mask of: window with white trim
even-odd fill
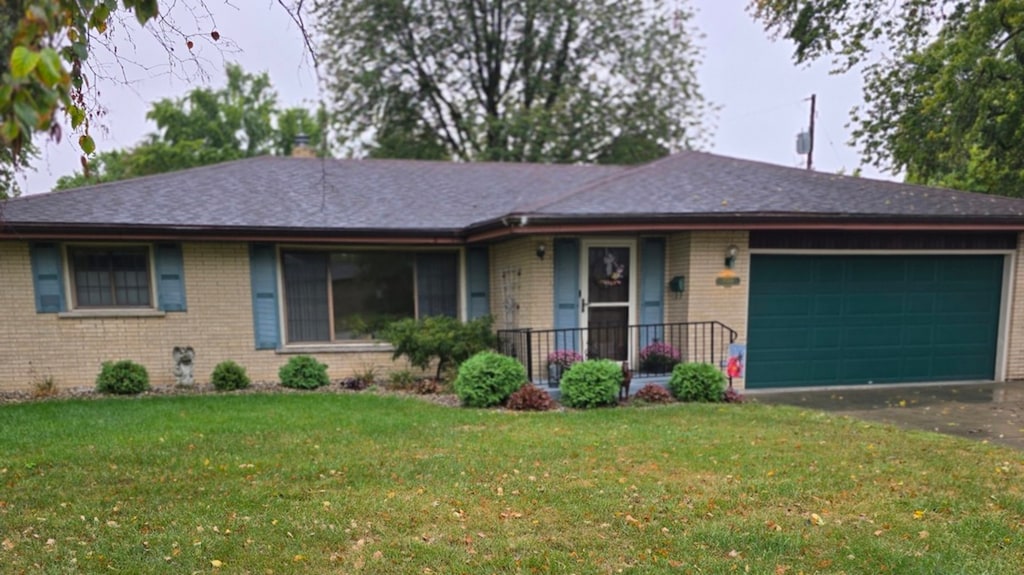
[[[422,252],[371,250],[321,251],[284,250],[282,254],[282,265],[286,334],[288,343],[307,343],[372,339],[389,323],[400,319],[442,315],[454,317],[458,316],[458,251]]]

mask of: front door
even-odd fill
[[[584,335],[584,348],[587,359],[608,359],[619,362],[627,361],[633,344],[628,326],[635,322],[633,315],[636,288],[635,242],[626,240],[587,240],[582,243],[581,279],[580,284],[582,288],[581,325]]]

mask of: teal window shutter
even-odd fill
[[[155,269],[156,269],[158,308],[163,311],[170,312],[182,312],[187,310],[185,291],[182,250],[180,244],[157,244],[155,248]]]
[[[473,320],[490,314],[489,293],[489,252],[487,247],[469,247],[466,252],[466,289],[468,309],[468,319]]]
[[[640,323],[648,327],[641,328],[640,339],[641,349],[656,340],[663,341],[664,336],[662,324],[664,323],[665,260],[665,242],[663,238],[647,238],[641,241],[641,296]]]
[[[35,295],[36,309],[38,313],[56,313],[66,311],[66,300],[64,292],[62,253],[59,245],[51,243],[35,243],[30,246],[30,255]]]
[[[579,316],[580,292],[579,277],[580,249],[578,239],[557,239],[553,241],[554,289],[554,329],[575,329],[579,327]],[[571,331],[557,334],[555,344],[556,348],[560,350],[574,350],[579,351],[580,345],[578,331]]]
[[[275,247],[270,244],[252,244],[250,251],[250,265],[255,341],[255,349],[277,349],[280,345],[279,304],[277,284],[277,265]]]

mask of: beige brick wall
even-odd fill
[[[1008,288],[1012,294],[1005,311],[1006,319],[1009,323],[1006,330],[1007,338],[1004,349],[1006,354],[1006,368],[1005,379],[1010,380],[1017,380],[1024,379],[1024,282],[1024,239],[1024,234],[1020,234],[1018,238],[1018,247],[1015,256],[1015,264]]]
[[[680,294],[673,294],[666,289],[665,298],[665,305],[666,323],[676,323],[688,321],[689,298],[690,285],[692,281],[690,270],[690,252],[691,232],[683,232],[670,235],[666,239],[666,271],[665,278],[666,284],[672,277],[681,276],[685,278],[684,292]]]
[[[750,269],[749,234],[745,231],[694,231],[690,235],[689,275],[687,279],[688,306],[687,313],[689,322],[718,321],[738,332],[737,343],[746,343]],[[740,279],[739,285],[728,287],[717,285],[714,280],[723,271],[726,251],[731,244],[740,249],[733,270]],[[732,382],[737,389],[744,389],[743,379],[736,379]]]
[[[730,232],[717,232],[692,232],[690,246],[690,272],[687,285],[689,295],[688,312],[688,321],[697,322],[717,320],[739,332],[738,341],[745,342],[746,332],[750,262],[748,233],[744,231]],[[725,287],[715,284],[715,278],[723,271],[726,250],[731,244],[740,248],[733,270],[740,279],[739,285]]]
[[[490,254],[491,270],[490,283],[491,291],[490,304],[497,329],[533,328],[550,328],[553,324],[553,251],[552,238],[548,236],[530,236],[493,245]],[[538,244],[545,244],[546,254],[543,259],[537,257],[536,252]]]
[[[61,388],[92,387],[101,362],[127,358],[147,366],[153,385],[173,385],[171,348],[190,344],[196,349],[196,380],[206,382],[215,364],[228,358],[243,364],[254,381],[276,381],[278,368],[292,356],[271,350],[254,350],[248,247],[243,243],[184,242],[183,252],[188,311],[156,317],[65,317],[35,312],[28,242],[0,242],[0,307],[6,315],[0,348],[0,390],[28,389],[39,379],[50,376]],[[686,275],[686,291],[681,299],[666,294],[666,322],[719,320],[745,335],[749,258],[746,232],[686,232],[667,236],[666,280],[675,275]],[[553,326],[553,240],[551,236],[519,238],[491,246],[491,307],[496,327],[529,327],[541,330]],[[406,368],[404,361],[392,362],[389,352],[328,352],[311,354],[328,365],[331,378],[343,378],[371,367],[383,372]],[[714,277],[721,271],[725,248],[734,243],[742,249],[735,268],[742,284],[729,289],[714,285]],[[1011,356],[1011,373],[1024,373],[1024,358]],[[1023,321],[1014,321],[1010,337],[1024,338]],[[543,260],[536,256],[537,244],[544,244],[548,252]],[[540,349],[534,365],[543,365]]]
[[[554,319],[553,279],[554,275],[553,238],[549,236],[533,236],[520,238],[493,245],[490,252],[491,272],[491,287],[490,302],[496,329],[514,329],[518,328],[549,329],[553,327]],[[539,377],[539,366],[543,365],[545,351],[536,348],[533,353],[534,379]],[[536,257],[537,247],[540,243],[544,245],[546,250],[544,259]]]
[[[0,390],[30,389],[34,380],[51,376],[60,388],[92,387],[101,363],[106,360],[132,359],[146,366],[153,385],[174,384],[172,352],[174,346],[191,345],[196,351],[195,373],[197,382],[207,382],[214,365],[230,358],[244,365],[253,381],[277,381],[277,370],[292,356],[271,350],[255,351],[251,302],[248,247],[242,243],[184,243],[183,254],[188,312],[168,313],[164,317],[60,318],[55,314],[36,314],[28,244],[24,242],[0,242],[0,309],[5,313],[0,350]],[[382,370],[406,367],[403,361],[393,364],[388,353],[329,352],[311,354],[328,365],[331,378],[343,378],[370,367]]]

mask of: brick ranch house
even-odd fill
[[[546,367],[549,353],[566,351],[629,362],[645,376],[659,377],[658,370],[642,364],[641,352],[652,343],[668,344],[684,360],[708,361],[724,368],[729,357],[746,359],[745,371],[733,380],[738,387],[755,388],[1024,378],[1024,290],[1020,290],[1024,201],[808,171],[686,151],[637,168],[618,167],[262,157],[68,191],[23,197],[0,204],[0,311],[4,320],[0,390],[26,389],[45,376],[61,387],[91,386],[102,360],[132,359],[148,367],[153,384],[173,384],[173,347],[195,347],[197,381],[206,381],[216,363],[230,358],[244,365],[255,380],[276,380],[278,368],[294,354],[309,353],[327,364],[334,379],[373,367],[386,372],[394,366],[389,347],[373,335],[389,319],[440,314],[469,318],[492,315],[504,350],[522,360],[537,384],[558,376]]]

